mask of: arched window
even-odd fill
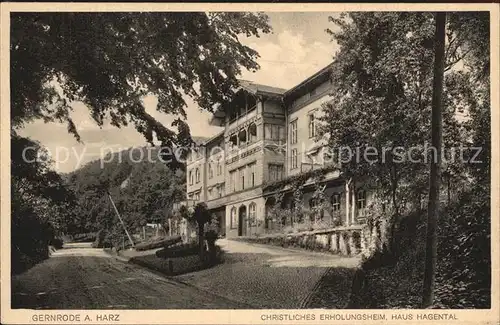
[[[200,181],[200,172],[198,168],[197,167],[195,173],[196,183],[199,183]]]
[[[189,184],[191,185],[195,184],[194,183],[193,171],[191,169],[189,172]]]
[[[366,206],[366,191],[362,189],[359,189],[356,194],[356,198],[357,208],[360,209],[364,209]]]
[[[341,205],[341,198],[340,193],[334,193],[331,198],[331,203],[333,212],[334,211],[340,211]]]
[[[242,129],[238,134],[239,146],[244,146],[247,142],[247,133],[246,129]]]
[[[255,123],[251,123],[248,129],[248,137],[249,143],[251,143],[257,140],[257,128]]]
[[[231,229],[233,229],[237,228],[237,211],[236,207],[234,207],[231,209],[230,216],[230,225]]]
[[[249,220],[250,226],[255,226],[257,222],[256,217],[256,205],[253,201],[249,206]]]
[[[238,146],[238,138],[236,134],[232,134],[230,137],[229,141],[230,145],[230,149],[232,149]]]

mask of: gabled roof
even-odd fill
[[[261,94],[265,95],[268,94],[277,95],[281,95],[285,93],[286,89],[275,87],[270,86],[261,84],[246,80],[239,80],[240,84],[240,87],[235,91],[237,92],[241,89],[243,89],[250,93],[255,94]]]
[[[193,136],[192,139],[195,144],[199,146],[200,145],[204,144],[206,142],[210,139],[209,137],[199,136]]]
[[[245,91],[251,94],[256,95],[261,95],[265,96],[282,98],[282,96],[286,91],[286,89],[265,85],[246,80],[239,79],[239,87],[234,91],[235,96],[241,91]],[[209,123],[212,125],[216,124],[214,120],[224,118],[225,114],[223,110],[221,105],[218,105],[215,109]]]
[[[330,77],[331,72],[333,65],[333,63],[331,63],[326,66],[320,70],[297,85],[288,90],[283,94],[286,99],[293,97],[305,87],[306,87],[312,83],[317,82],[322,82]]]
[[[207,139],[202,143],[200,144],[203,145],[207,145],[214,141],[215,140],[221,137],[223,137],[224,133],[224,130],[223,130],[219,132],[213,136]]]

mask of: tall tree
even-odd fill
[[[445,35],[446,15],[445,11],[436,13],[434,51],[433,89],[432,104],[431,135],[432,147],[436,149],[430,163],[429,194],[427,224],[425,265],[422,300],[423,307],[429,307],[434,302],[435,273],[437,261],[437,220],[439,216],[439,200],[441,167],[442,127],[442,102],[445,54]]]
[[[11,41],[10,46],[11,126],[13,133],[32,120],[54,121],[66,123],[68,131],[80,142],[78,130],[71,117],[74,102],[82,102],[89,110],[90,116],[100,127],[107,119],[115,128],[131,124],[152,144],[155,137],[165,147],[186,146],[192,141],[186,120],[186,96],[191,97],[200,108],[210,111],[218,104],[230,98],[238,83],[237,78],[243,68],[253,71],[259,68],[255,60],[259,53],[239,42],[241,36],[257,36],[271,31],[267,16],[261,13],[231,12],[165,12],[107,13],[103,12],[89,13],[25,13],[11,14]],[[84,191],[86,200],[81,204],[89,207],[69,225],[75,231],[90,228],[98,222],[110,222],[98,219],[106,213],[101,203],[94,211],[91,207],[100,201],[101,190],[116,186],[112,182],[122,177],[108,177],[97,172],[103,178],[98,191]],[[145,95],[155,95],[159,101],[155,110],[175,116],[171,126],[163,125],[146,112],[142,100]],[[28,165],[20,159],[18,164],[13,163],[13,174],[21,174],[26,169],[41,166],[34,164]],[[16,186],[12,192],[13,197],[21,193]],[[173,169],[179,166],[179,162],[173,159]],[[33,171],[35,176],[46,171]],[[35,179],[29,179],[25,182],[40,182]],[[40,184],[30,184],[34,189]]]
[[[115,228],[118,221],[115,216],[105,192],[109,190],[128,230],[133,231],[143,226],[147,223],[164,223],[174,202],[184,199],[184,193],[185,173],[180,170],[173,171],[160,160],[153,161],[140,161],[134,156],[142,153],[145,157],[149,152],[152,157],[156,157],[159,149],[143,147],[116,152],[104,162],[100,160],[90,162],[67,176],[67,182],[78,196],[78,203],[75,208],[78,212],[80,219],[73,228],[78,232],[92,232],[102,230],[109,234],[110,239],[124,235],[122,227]]]
[[[184,95],[190,96],[200,108],[210,111],[218,104],[228,99],[237,85],[237,79],[242,67],[253,71],[259,67],[255,60],[259,55],[256,51],[242,44],[239,39],[240,35],[253,36],[270,32],[267,15],[258,13],[148,12],[124,13],[14,13],[11,17],[11,113],[12,125],[16,128],[33,119],[66,122],[69,132],[79,139],[78,131],[71,118],[72,102],[81,101],[89,108],[92,119],[101,126],[108,117],[112,125],[119,127],[132,123],[148,142],[153,142],[153,134],[164,145],[185,145],[189,140],[189,128],[184,120],[186,116]],[[177,132],[161,124],[146,112],[141,99],[147,94],[154,94],[158,99],[156,110],[179,117],[171,124]]]
[[[60,175],[53,171],[47,153],[39,143],[20,136],[14,132],[11,132],[11,256],[12,266],[11,271],[15,273],[20,272],[35,263],[48,257],[47,246],[55,236],[67,231],[68,225],[73,217],[71,207],[75,202],[74,193],[67,187]]]

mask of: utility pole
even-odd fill
[[[425,267],[423,283],[422,303],[422,307],[426,308],[432,306],[434,299],[435,275],[437,260],[437,221],[439,214],[439,199],[441,168],[442,121],[442,99],[444,72],[444,53],[446,12],[437,12],[435,15],[436,24],[435,35],[435,49],[433,76],[432,112],[431,127],[431,137],[432,147],[435,148],[435,154],[432,158],[430,165],[429,194],[427,224],[426,244]]]
[[[109,192],[107,192],[107,194],[111,202],[115,212],[119,219],[123,227],[128,238],[131,243],[132,247],[135,247],[134,243],[129,233],[126,228],[124,223],[120,215],[112,198]]]

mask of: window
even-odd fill
[[[359,191],[358,189],[356,196],[357,208],[360,209],[364,209],[366,206],[366,191],[362,189],[360,189]]]
[[[223,195],[222,189],[223,185],[221,184],[220,184],[216,186],[217,196],[217,198],[221,198]]]
[[[229,140],[230,148],[231,149],[233,149],[238,146],[238,138],[236,134],[232,134],[234,135],[231,135]]]
[[[195,184],[194,183],[193,171],[191,169],[189,172],[189,184],[191,185]]]
[[[309,201],[309,210],[313,212],[314,213],[310,213],[309,217],[310,221],[314,222],[316,218],[316,214],[314,210],[314,209],[316,206],[316,200],[313,198],[312,197]]]
[[[198,201],[200,200],[200,192],[197,192],[193,194],[193,200]]]
[[[265,124],[264,129],[264,138],[268,140],[285,140],[285,130],[283,126],[271,124]]]
[[[230,190],[231,192],[235,192],[236,190],[236,185],[237,181],[236,176],[236,170],[234,170],[230,172]]]
[[[290,123],[290,143],[292,144],[296,144],[297,142],[297,119],[291,122]]]
[[[339,193],[334,193],[331,198],[332,210],[335,211],[340,211],[341,203],[340,198],[341,198]]]
[[[309,208],[312,209],[316,206],[316,200],[313,198],[312,197],[309,201]]]
[[[309,120],[309,125],[308,123],[309,131],[309,138],[312,138],[316,136],[315,119],[315,117],[313,113],[308,116]]]
[[[291,152],[291,169],[293,169],[297,168],[298,162],[298,156],[297,149],[292,149]]]
[[[231,210],[230,215],[230,225],[231,229],[233,229],[237,228],[236,208],[234,206]]]
[[[265,124],[264,127],[264,138],[267,139],[272,139],[272,125],[270,124]]]
[[[269,180],[272,181],[278,181],[282,179],[283,179],[283,165],[277,164],[269,164]]]
[[[208,198],[209,200],[213,198],[213,189],[211,188],[209,189],[208,190]]]
[[[317,200],[319,199],[311,198],[309,201],[309,206],[310,210],[314,211],[314,213],[311,213],[310,216],[310,221],[315,221],[319,215],[319,219],[322,220],[323,220],[324,216],[324,211],[321,207],[321,201]]]
[[[200,172],[198,168],[197,167],[195,173],[196,183],[199,183],[200,181]]]
[[[250,226],[256,226],[257,222],[256,217],[256,205],[253,201],[249,206],[249,222]]]
[[[240,168],[239,171],[239,178],[241,183],[240,184],[241,188],[240,188],[241,190],[245,189],[245,168]]]
[[[282,126],[278,126],[278,140],[285,140],[286,138],[285,132],[285,128]]]
[[[217,175],[219,176],[223,174],[223,166],[220,160],[221,159],[219,156],[217,163]]]
[[[230,121],[232,121],[238,118],[238,111],[234,109],[233,108],[230,112],[229,117]]]
[[[247,131],[244,129],[238,133],[239,146],[243,146],[246,145],[247,141]]]
[[[211,163],[208,164],[209,179],[213,178],[214,174],[213,173],[213,167]]]
[[[249,126],[248,131],[248,137],[249,143],[251,143],[257,140],[257,128],[255,124],[253,123]]]
[[[249,187],[253,187],[255,186],[256,176],[256,163],[252,163],[247,166],[249,170],[249,176],[248,183]]]

